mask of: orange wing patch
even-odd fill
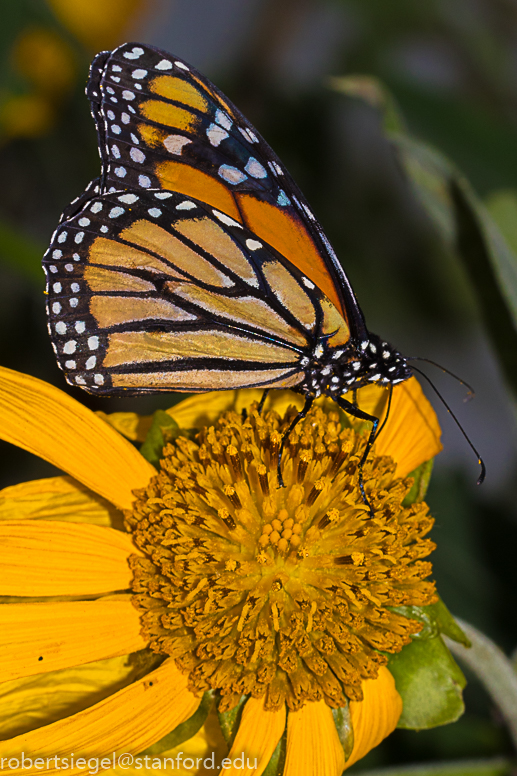
[[[166,75],[161,75],[149,82],[149,86],[150,90],[158,95],[198,110],[205,113],[208,108],[208,103],[198,89],[191,84],[180,78]]]
[[[348,325],[336,308],[328,299],[323,299],[320,303],[323,313],[323,317],[322,334],[327,335],[334,334],[328,341],[330,347],[337,347],[346,345],[350,338],[350,333]]]
[[[201,248],[215,257],[247,283],[255,287],[260,285],[253,269],[244,254],[228,234],[219,226],[207,217],[196,219],[180,221],[174,224],[174,229],[179,232]]]
[[[120,233],[120,238],[141,246],[158,254],[185,272],[205,283],[218,287],[231,287],[233,283],[230,278],[216,268],[212,264],[182,242],[172,234],[156,224],[145,220],[140,220]]]
[[[95,319],[99,328],[107,328],[117,325],[152,319],[179,322],[197,320],[196,316],[189,313],[171,303],[164,300],[103,295],[93,297],[90,302],[90,312]]]
[[[316,324],[316,312],[314,306],[306,292],[302,289],[298,282],[280,262],[276,261],[271,261],[264,264],[262,268],[267,281],[271,289],[275,295],[287,310],[291,312],[307,330],[313,330]]]
[[[98,264],[112,266],[123,267],[128,269],[144,269],[157,272],[161,274],[173,275],[179,278],[185,278],[184,274],[175,270],[169,265],[148,253],[114,241],[104,238],[97,238],[92,245],[89,252],[89,259],[91,264]]]
[[[191,370],[172,372],[112,374],[112,383],[114,387],[148,390],[175,390],[197,392],[255,386],[282,388],[292,387],[303,380],[303,373],[299,373],[285,377],[286,369],[275,370],[230,371],[222,370]]]
[[[300,347],[307,347],[307,342],[303,334],[290,326],[264,301],[253,297],[226,297],[192,284],[172,281],[165,284],[171,291],[183,299],[199,306],[204,311],[221,317],[230,323],[253,327],[292,343]]]
[[[155,290],[154,285],[147,281],[129,274],[123,272],[106,269],[96,266],[87,266],[84,271],[84,277],[91,291],[96,292],[143,293]]]
[[[163,125],[180,130],[187,131],[192,131],[199,120],[199,116],[190,111],[175,105],[159,100],[148,100],[140,104],[140,111],[143,116],[150,120]]]
[[[242,219],[232,194],[225,186],[210,175],[182,162],[166,161],[156,165],[155,173],[159,180],[162,188],[180,192],[185,195],[204,202],[228,215],[235,220],[242,224]]]
[[[262,238],[277,250],[319,287],[324,294],[341,310],[339,298],[323,260],[302,222],[276,207],[268,203],[260,201],[253,196],[236,193],[247,227],[256,234],[258,238]]]
[[[191,331],[186,338],[183,332],[117,332],[109,336],[109,344],[103,366],[111,367],[138,362],[156,362],[198,357],[253,361],[268,363],[288,362],[296,363],[298,356],[295,352],[266,342],[252,341],[245,337],[217,331]]]

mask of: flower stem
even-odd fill
[[[459,625],[471,642],[471,648],[467,648],[462,645],[444,637],[448,647],[455,656],[472,670],[480,680],[496,705],[505,721],[514,744],[517,749],[517,675],[511,661],[496,644],[484,634],[469,624],[456,617]]]

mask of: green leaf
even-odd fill
[[[454,641],[459,643],[468,648],[472,647],[468,637],[460,627],[441,599],[439,601],[425,608],[430,612],[436,623],[441,634],[445,635]]]
[[[400,160],[417,197],[436,229],[450,255],[461,261],[469,277],[486,327],[510,385],[517,393],[517,258],[505,240],[488,211],[483,205],[464,176],[458,171],[454,164],[438,151],[407,136],[399,134],[392,137]]]
[[[419,764],[412,764],[382,769],[363,770],[360,776],[504,776],[509,775],[513,772],[514,764],[509,758],[497,758],[470,760],[441,761]]]
[[[410,506],[414,503],[421,502],[425,497],[433,469],[434,459],[430,459],[432,460],[425,462],[412,472],[408,474],[408,478],[413,478],[414,482],[409,492],[406,496],[403,502],[404,507]]]
[[[244,705],[247,699],[247,697],[243,695],[237,705],[233,708],[226,712],[218,712],[218,717],[222,733],[228,747],[231,747],[240,723],[241,718]]]
[[[383,117],[384,127],[388,132],[397,132],[404,131],[406,125],[397,103],[391,92],[377,78],[367,75],[351,75],[340,77],[330,77],[327,81],[328,86],[335,91],[341,92],[349,97],[360,99],[381,112]]]
[[[337,709],[331,709],[339,739],[344,751],[346,761],[349,758],[352,752],[354,744],[354,737],[349,708],[349,703],[345,707],[341,707]]]
[[[441,599],[435,603],[424,607],[414,606],[403,606],[391,608],[393,611],[411,619],[415,619],[422,623],[424,627],[420,632],[412,636],[413,639],[424,639],[433,638],[442,634],[461,644],[467,648],[471,646],[469,639],[462,630]]]
[[[461,692],[467,682],[439,635],[425,639],[415,639],[398,653],[389,657],[389,669],[395,680],[396,687],[403,700],[403,710],[397,727],[419,730],[430,728],[456,721],[465,710]]]
[[[15,269],[29,279],[38,282],[42,287],[44,284],[44,277],[41,266],[41,261],[45,248],[34,241],[22,235],[6,223],[0,220],[0,260]]]
[[[214,695],[212,691],[206,691],[203,696],[200,705],[196,711],[191,717],[160,740],[141,753],[143,755],[159,755],[176,747],[185,741],[191,738],[198,732],[205,722],[207,718],[213,702]]]
[[[359,76],[332,79],[331,85],[335,90],[362,100],[381,112],[386,132],[391,139],[401,165],[416,196],[433,225],[447,254],[463,264],[477,299],[480,312],[510,386],[517,394],[517,231],[516,227],[517,201],[515,194],[490,202],[495,220],[476,195],[471,186],[452,161],[439,151],[408,135],[397,108],[394,114],[394,100],[384,85],[375,79]],[[501,231],[497,224],[504,224]]]
[[[491,192],[485,201],[485,205],[490,215],[503,235],[510,249],[517,255],[517,190],[507,189]]]
[[[140,453],[151,463],[157,467],[162,456],[163,447],[168,442],[176,438],[179,434],[179,427],[176,421],[166,412],[162,410],[158,410],[154,413],[151,426],[145,440],[140,447]]]

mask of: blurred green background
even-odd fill
[[[94,53],[132,39],[157,45],[186,59],[216,82],[248,116],[283,159],[314,209],[349,274],[370,326],[406,354],[432,358],[474,385],[477,398],[464,406],[465,389],[432,367],[425,367],[487,462],[488,478],[483,488],[476,488],[477,468],[475,457],[439,402],[432,399],[443,425],[445,451],[438,457],[428,498],[436,518],[434,567],[439,589],[450,610],[489,634],[509,655],[517,644],[516,590],[517,511],[515,502],[517,469],[515,394],[517,386],[517,185],[517,0],[208,0],[14,0],[2,3],[0,40],[0,364],[50,381],[95,409],[147,412],[174,402],[176,397],[98,400],[67,387],[57,367],[46,330],[41,259],[62,210],[100,170],[95,133],[84,91],[89,62]],[[467,714],[453,725],[422,732],[398,731],[356,768],[469,757],[489,758],[513,753],[503,724],[476,679],[466,689]],[[2,443],[1,486],[53,473],[50,465]]]

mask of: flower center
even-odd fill
[[[126,522],[145,558],[132,556],[134,602],[142,614],[143,632],[153,651],[174,657],[180,670],[188,674],[192,691],[220,690],[222,711],[232,708],[244,693],[265,698],[267,709],[277,709],[285,702],[295,711],[306,702],[323,699],[332,707],[345,706],[347,699],[362,700],[361,682],[376,675],[387,659],[383,652],[398,652],[422,626],[390,609],[402,605],[425,605],[435,601],[434,584],[424,580],[431,572],[431,563],[421,561],[435,546],[426,536],[433,523],[426,504],[401,505],[413,481],[395,478],[392,458],[370,456],[364,468],[364,486],[375,515],[372,519],[358,489],[358,468],[366,438],[351,428],[340,428],[338,414],[316,409],[291,433],[281,461],[285,488],[277,488],[277,458],[282,435],[294,416],[292,407],[283,418],[273,411],[261,417],[254,406],[245,418],[227,411],[214,426],[203,429],[195,442],[183,436],[165,447],[159,474],[139,496]]]

